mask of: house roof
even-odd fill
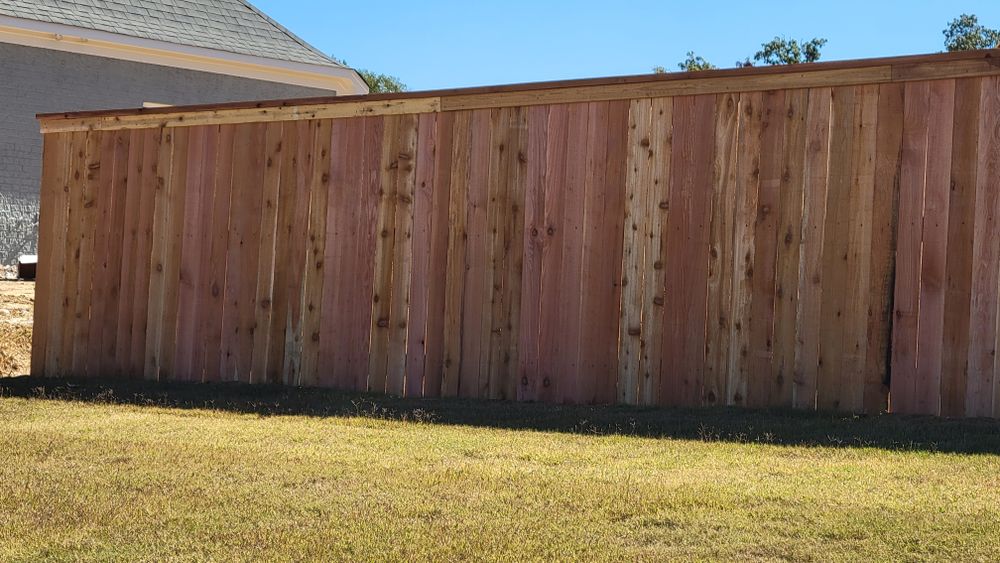
[[[340,64],[299,38],[244,0],[0,0],[0,15],[24,19],[64,25],[151,40],[299,63],[344,68]]]

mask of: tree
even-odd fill
[[[369,87],[369,93],[373,94],[386,93],[397,93],[407,91],[408,87],[397,77],[389,74],[379,73],[365,69],[355,69],[362,77]],[[342,65],[349,66],[346,61],[331,55],[332,59]]]
[[[945,37],[945,46],[948,51],[963,51],[996,48],[1000,43],[1000,30],[988,28],[979,24],[977,16],[969,14],[963,14],[951,21],[946,29],[942,32]]]
[[[828,41],[823,38],[815,38],[801,43],[795,39],[790,40],[777,36],[772,40],[763,44],[761,49],[753,57],[754,62],[770,65],[782,65],[817,62],[821,56],[821,49]],[[741,66],[753,66],[748,64],[749,58]]]
[[[358,71],[368,85],[371,93],[397,93],[407,91],[407,86],[396,77],[388,74],[378,73],[364,69],[359,69]]]
[[[679,63],[678,66],[682,71],[699,71],[715,69],[717,67],[702,57],[697,55],[692,51],[688,51],[685,60]]]

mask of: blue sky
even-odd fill
[[[829,41],[823,52],[823,60],[832,60],[935,52],[943,50],[942,30],[950,20],[964,12],[977,14],[984,25],[1000,28],[1000,1],[864,1],[846,0],[815,3],[809,0],[757,2],[750,0],[740,2],[693,0],[683,2],[562,0],[488,2],[355,0],[335,2],[320,0],[255,0],[257,6],[323,51],[347,60],[350,65],[397,75],[414,90],[645,73],[658,64],[672,70],[690,49],[721,67],[731,67],[736,60],[752,55],[761,43],[779,35],[795,38],[826,37]]]

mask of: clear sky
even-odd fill
[[[762,43],[778,35],[800,39],[822,37],[830,40],[823,51],[823,60],[833,60],[937,52],[943,50],[942,31],[950,20],[963,13],[974,13],[987,27],[1000,27],[1000,0],[907,1],[849,0],[814,2],[809,0],[735,1],[707,0],[668,1],[604,0],[514,0],[492,2],[429,0],[391,1],[369,0],[252,0],[261,9],[323,51],[346,60],[351,66],[394,74],[414,90],[645,73],[658,64],[673,70],[690,49],[721,67],[731,67],[735,61],[753,55]]]

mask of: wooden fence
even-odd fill
[[[40,116],[45,139],[33,374],[138,377],[163,380],[285,383],[418,396],[453,396],[575,403],[766,406],[1000,417],[998,298],[1000,267],[1000,77],[996,51],[836,63],[352,98]]]

